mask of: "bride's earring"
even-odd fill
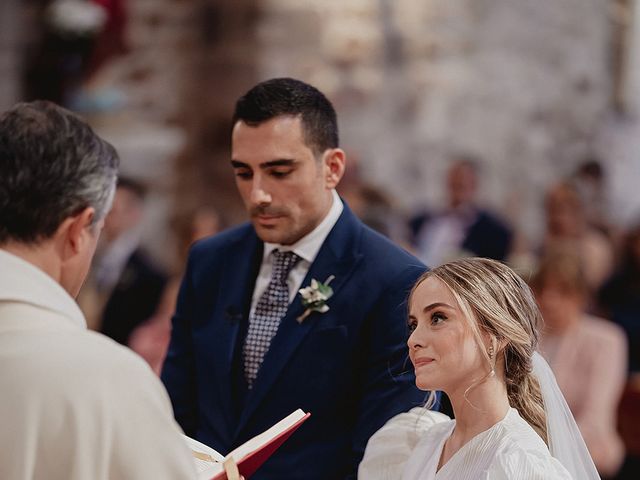
[[[489,376],[495,376],[495,362],[493,356],[494,358],[494,348],[493,344],[491,345],[490,345],[487,351],[489,357],[491,368],[491,372],[490,370]]]

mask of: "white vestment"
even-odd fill
[[[173,419],[171,405],[163,386],[144,361],[128,349],[99,334],[87,330],[84,318],[75,302],[57,282],[35,266],[0,249],[0,419],[0,479],[23,480],[192,479],[196,476],[192,457],[180,436],[179,428]]]
[[[451,457],[441,468],[437,470],[443,447],[455,427],[455,420],[443,420],[441,414],[426,412],[421,408],[416,408],[408,412],[394,417],[369,440],[359,471],[358,480],[509,480],[513,479],[530,480],[571,480],[571,476],[556,458],[552,457],[544,442],[515,409],[511,408],[504,419],[474,437]]]

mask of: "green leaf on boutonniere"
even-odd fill
[[[315,279],[312,279],[311,284],[308,286],[299,290],[302,303],[306,309],[303,314],[298,317],[297,320],[300,324],[313,312],[325,313],[329,310],[329,306],[326,305],[326,301],[333,295],[333,289],[328,285],[334,278],[333,274],[324,282],[320,282]]]

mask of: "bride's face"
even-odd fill
[[[416,288],[411,298],[409,312],[409,324],[412,331],[408,341],[410,357],[415,369],[416,385],[423,390],[440,390],[450,393],[466,388],[483,377],[489,370],[486,359],[481,353],[468,321],[448,287],[437,278],[429,277]]]

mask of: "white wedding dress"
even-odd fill
[[[575,480],[557,459],[552,457],[545,443],[515,409],[511,408],[505,418],[487,430],[475,436],[457,452],[438,471],[437,468],[444,443],[454,430],[455,422],[442,414],[415,407],[409,412],[394,417],[370,439],[358,472],[358,479],[363,480],[508,480],[514,479],[531,480]]]

